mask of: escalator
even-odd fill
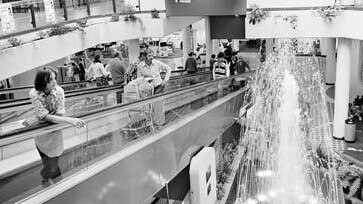
[[[117,104],[116,93],[122,91],[122,86],[106,86],[104,87],[97,87],[78,90],[67,91],[65,92],[66,102],[66,116],[76,116],[84,114],[88,112],[111,106]],[[2,129],[0,135],[16,129],[20,124],[18,121],[32,117],[33,111],[31,103],[27,97],[22,99],[15,99],[10,102],[6,101],[0,102],[0,122]],[[211,79],[211,72],[207,71],[189,75],[174,76],[169,79],[170,90],[187,86],[192,82],[198,83],[208,81]]]
[[[151,197],[182,169],[189,164],[190,158],[194,151],[202,146],[208,145],[225,129],[233,123],[239,108],[243,102],[244,89],[232,88],[233,79],[242,77],[247,78],[247,74],[243,75],[231,78],[201,83],[128,104],[119,104],[82,116],[82,118],[86,123],[86,128],[80,129],[64,124],[43,125],[29,130],[11,134],[0,139],[1,156],[0,167],[0,202],[11,203],[17,202],[22,203],[125,203],[129,204],[138,203],[143,203]],[[60,160],[60,164],[62,171],[62,178],[55,179],[56,183],[50,186],[42,186],[40,175],[41,163],[32,138],[48,133],[61,130],[64,139],[65,151]],[[124,129],[137,118],[137,124],[141,126],[145,125],[143,118],[133,111],[153,104],[163,104],[166,121],[164,125],[158,129],[152,126],[136,129],[132,132]]]
[[[13,95],[13,98],[4,100],[0,100],[0,104],[12,103],[21,101],[28,100],[29,91],[34,87],[32,86],[27,86],[23,87],[9,88],[4,89],[0,89],[0,95],[9,95],[9,94]],[[91,90],[97,88],[105,88],[112,87],[112,85],[108,86],[98,87],[96,87],[96,84],[91,82],[92,81],[81,81],[77,82],[66,82],[58,85],[60,86],[64,89],[66,94],[69,93],[74,93],[81,92],[84,90]],[[185,70],[173,70],[171,74],[171,81],[174,77],[174,79],[178,79],[178,77],[183,77],[185,74]],[[203,74],[207,73],[203,71],[198,73],[199,74]]]

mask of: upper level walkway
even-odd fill
[[[19,30],[26,29],[22,31],[0,36],[0,57],[1,61],[0,68],[0,80],[5,79],[70,55],[94,46],[104,43],[142,38],[163,37],[166,35],[179,30],[203,18],[202,16],[178,17],[165,17],[165,10],[149,11],[143,11],[118,10],[119,9],[124,9],[124,5],[112,4],[112,1],[100,1],[102,2],[90,4],[90,12],[88,18],[83,18],[84,16],[78,9],[84,10],[85,6],[77,6],[69,8],[70,12],[63,10],[57,8],[57,13],[64,13],[61,15],[56,15],[60,18],[66,13],[73,18],[66,21],[55,24],[49,24],[32,29],[25,26],[27,21],[21,20],[23,18],[18,17],[19,25],[23,25],[26,27],[19,26]],[[44,11],[40,11],[38,17],[44,20]],[[155,13],[159,14],[159,18],[155,18]],[[26,14],[18,14],[21,16]]]
[[[286,1],[277,1],[276,4],[265,0],[250,0],[248,3],[246,25],[246,38],[306,38],[313,37],[319,38],[330,37],[335,38],[339,37],[363,40],[363,28],[359,26],[363,17],[363,8],[360,6],[354,6],[354,1],[340,1],[343,3],[334,4],[337,6],[332,9],[328,10],[328,6],[332,7],[335,1],[324,1],[320,0],[314,1],[302,1],[298,0]],[[254,23],[249,23],[253,4],[259,6],[267,15],[267,17],[259,22]],[[326,15],[321,15],[318,11],[319,9],[324,11]]]

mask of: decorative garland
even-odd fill
[[[238,151],[238,143],[239,142],[235,141],[233,142],[228,144],[224,147],[222,151],[222,155],[220,163],[220,168],[217,169],[217,199],[220,200],[225,196],[224,185],[227,181],[227,180],[233,169],[232,168],[232,164],[236,155],[237,155]]]
[[[323,18],[325,22],[329,23],[332,22],[333,18],[334,18],[339,15],[340,15],[340,10],[341,12],[342,7],[336,4],[332,5],[334,6],[322,7],[316,10],[316,13]]]
[[[259,6],[255,4],[251,5],[252,10],[248,15],[249,20],[249,24],[251,24],[255,25],[255,24],[260,22],[264,19],[265,19],[269,16],[268,13],[261,8],[259,8]]]
[[[291,28],[295,30],[297,27],[297,21],[298,17],[295,15],[288,15],[290,16],[286,16],[282,19],[285,21],[289,23],[290,23],[290,26],[293,27]]]

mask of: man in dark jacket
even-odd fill
[[[187,70],[188,74],[196,73],[197,69],[197,62],[195,58],[195,54],[192,52],[191,52],[187,55],[189,56],[185,63],[185,69]]]

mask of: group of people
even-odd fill
[[[223,78],[228,77],[232,75],[235,75],[245,73],[247,68],[250,72],[251,70],[249,64],[245,61],[244,61],[242,56],[233,55],[231,56],[225,54],[225,52],[220,52],[217,56],[214,54],[211,55],[211,58],[209,62],[209,66],[211,70],[213,73],[213,79]],[[197,67],[196,54],[192,52],[190,52],[187,59],[185,63],[185,70],[186,68],[188,74],[192,74],[197,72]]]
[[[165,86],[171,75],[171,70],[169,66],[157,60],[153,60],[153,51],[148,49],[141,53],[138,59],[130,65],[128,70],[119,52],[114,53],[113,58],[108,62],[109,72],[107,72],[102,63],[99,55],[94,56],[94,60],[89,69],[84,71],[94,78],[111,75],[114,84],[126,84],[138,79],[146,80],[153,88],[154,94],[163,92]],[[27,119],[22,124],[27,127],[44,122],[59,123],[68,123],[78,128],[85,128],[85,121],[77,118],[65,116],[65,97],[64,90],[57,83],[57,72],[49,66],[37,71],[34,82],[34,87],[29,93],[36,117],[32,119]],[[41,171],[42,183],[45,185],[62,174],[59,166],[59,159],[64,149],[62,131],[55,131],[36,137],[35,140],[36,148],[41,158],[43,166]],[[159,103],[154,106],[162,114],[163,103]],[[164,125],[163,117],[159,117],[158,125]]]
[[[122,57],[120,52],[115,52],[105,68],[101,61],[101,55],[95,55],[94,59],[89,68],[84,70],[84,75],[94,79],[105,78],[110,75],[114,85],[126,85],[130,83],[149,83],[153,94],[163,93],[171,74],[171,68],[167,65],[157,60],[153,59],[154,54],[151,49],[146,49],[140,53],[138,58],[127,66]],[[65,116],[65,98],[64,91],[57,83],[57,72],[51,68],[47,67],[38,71],[35,77],[34,84],[35,87],[29,93],[35,112],[35,118],[23,121],[23,126],[29,126],[46,121],[54,123],[68,123],[78,128],[85,127],[85,122],[81,119]],[[62,131],[56,131],[35,138],[36,147],[42,161],[43,167],[41,174],[44,184],[61,175],[61,171],[58,162],[61,155],[64,149]],[[236,55],[229,58],[222,52],[217,55],[217,60],[213,54],[209,65],[213,71],[213,79],[227,77],[236,73],[244,73],[246,68],[250,69],[248,65],[241,56],[237,61]],[[155,119],[154,120],[155,124],[160,126],[164,124],[165,120],[163,110],[163,103],[154,103],[153,106]],[[195,60],[187,59],[186,66],[188,73],[193,73],[197,72]],[[188,55],[193,58],[193,52]]]

